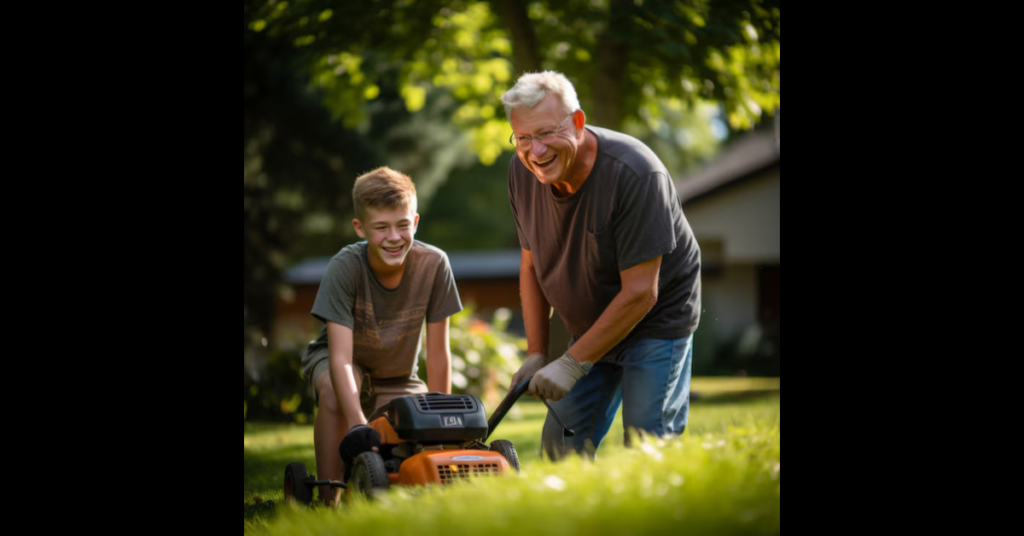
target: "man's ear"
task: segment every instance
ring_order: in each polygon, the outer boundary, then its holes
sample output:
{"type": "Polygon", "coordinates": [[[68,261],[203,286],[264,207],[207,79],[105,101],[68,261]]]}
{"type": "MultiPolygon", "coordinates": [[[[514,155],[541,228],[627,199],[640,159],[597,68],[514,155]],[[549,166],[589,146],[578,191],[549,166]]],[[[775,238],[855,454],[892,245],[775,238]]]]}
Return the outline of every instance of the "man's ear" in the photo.
{"type": "Polygon", "coordinates": [[[587,136],[587,129],[583,128],[587,125],[587,114],[585,114],[583,110],[578,110],[572,117],[572,122],[577,128],[578,135],[582,137],[580,138],[582,139],[587,136]]]}
{"type": "Polygon", "coordinates": [[[353,227],[357,234],[361,239],[367,239],[363,229],[362,225],[359,219],[353,219],[352,222],[353,227]]]}
{"type": "Polygon", "coordinates": [[[414,219],[413,226],[414,230],[418,230],[418,226],[420,218],[420,214],[416,214],[414,219]]]}

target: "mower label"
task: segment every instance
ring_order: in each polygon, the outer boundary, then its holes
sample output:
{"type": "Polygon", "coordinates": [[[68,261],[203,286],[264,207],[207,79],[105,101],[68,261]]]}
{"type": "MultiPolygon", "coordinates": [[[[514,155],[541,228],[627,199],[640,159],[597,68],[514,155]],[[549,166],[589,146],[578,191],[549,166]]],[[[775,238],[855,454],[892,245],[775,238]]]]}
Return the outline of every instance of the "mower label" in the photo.
{"type": "Polygon", "coordinates": [[[464,423],[461,416],[441,416],[442,427],[447,428],[460,428],[464,427],[464,423]]]}
{"type": "Polygon", "coordinates": [[[480,461],[484,460],[484,457],[478,456],[456,456],[451,458],[452,461],[480,461]]]}

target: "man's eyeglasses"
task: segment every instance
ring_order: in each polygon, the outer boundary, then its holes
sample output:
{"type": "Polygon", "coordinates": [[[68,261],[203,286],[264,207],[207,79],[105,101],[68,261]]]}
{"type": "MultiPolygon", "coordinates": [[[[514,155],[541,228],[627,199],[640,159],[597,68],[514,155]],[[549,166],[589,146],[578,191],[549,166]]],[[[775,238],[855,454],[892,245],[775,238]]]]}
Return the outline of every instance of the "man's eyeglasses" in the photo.
{"type": "Polygon", "coordinates": [[[536,135],[530,136],[526,135],[517,137],[514,132],[510,137],[509,143],[520,148],[526,148],[532,145],[532,142],[535,140],[545,144],[549,142],[555,134],[559,132],[564,128],[566,124],[575,114],[575,112],[565,118],[560,125],[553,130],[540,133],[536,135]]]}

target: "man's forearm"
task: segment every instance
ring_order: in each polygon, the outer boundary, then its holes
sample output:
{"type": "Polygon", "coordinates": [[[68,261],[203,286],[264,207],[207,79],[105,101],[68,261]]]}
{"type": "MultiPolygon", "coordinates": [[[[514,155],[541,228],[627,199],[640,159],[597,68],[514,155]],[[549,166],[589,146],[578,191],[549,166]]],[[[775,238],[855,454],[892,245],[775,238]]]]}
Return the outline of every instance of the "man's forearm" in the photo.
{"type": "Polygon", "coordinates": [[[574,359],[580,362],[588,361],[596,362],[625,338],[650,311],[656,305],[658,298],[658,286],[662,258],[658,257],[645,262],[622,273],[622,289],[600,316],[594,324],[576,343],[569,352],[574,359]]]}
{"type": "Polygon", "coordinates": [[[532,254],[524,249],[522,256],[520,274],[520,286],[524,323],[528,345],[528,355],[538,353],[547,356],[548,351],[550,324],[552,313],[552,308],[541,290],[533,263],[532,254]]]}
{"type": "Polygon", "coordinates": [[[569,352],[574,359],[580,362],[588,361],[596,362],[626,337],[653,307],[653,303],[644,296],[631,296],[620,293],[609,305],[588,332],[576,342],[569,352]]]}

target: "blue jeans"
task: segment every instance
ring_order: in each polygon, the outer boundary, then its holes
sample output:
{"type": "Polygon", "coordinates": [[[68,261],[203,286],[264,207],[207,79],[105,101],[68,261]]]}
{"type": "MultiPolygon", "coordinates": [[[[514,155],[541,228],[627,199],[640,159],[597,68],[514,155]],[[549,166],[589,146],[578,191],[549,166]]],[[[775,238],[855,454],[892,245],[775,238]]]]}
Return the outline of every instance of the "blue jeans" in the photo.
{"type": "Polygon", "coordinates": [[[577,432],[573,438],[566,438],[561,428],[549,413],[545,423],[542,436],[543,449],[551,459],[561,459],[571,447],[581,454],[593,456],[611,427],[620,406],[624,404],[623,415],[627,444],[631,427],[660,437],[683,434],[688,422],[693,346],[693,335],[684,338],[671,340],[640,339],[627,346],[613,362],[598,361],[587,376],[581,379],[562,400],[550,404],[568,428],[577,432]]]}

